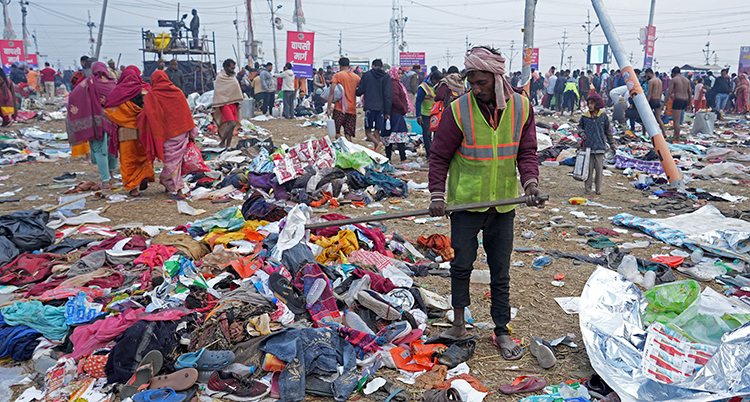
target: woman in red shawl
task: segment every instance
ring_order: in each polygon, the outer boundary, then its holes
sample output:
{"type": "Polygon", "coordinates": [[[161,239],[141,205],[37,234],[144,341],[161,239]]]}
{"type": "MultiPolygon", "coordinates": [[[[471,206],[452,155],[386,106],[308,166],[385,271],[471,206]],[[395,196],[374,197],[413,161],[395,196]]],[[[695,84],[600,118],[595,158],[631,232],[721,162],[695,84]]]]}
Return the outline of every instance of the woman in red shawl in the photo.
{"type": "Polygon", "coordinates": [[[119,144],[120,170],[124,187],[132,197],[138,197],[141,191],[146,190],[149,182],[155,182],[155,175],[152,162],[148,157],[139,139],[138,132],[138,116],[141,112],[144,102],[144,95],[148,92],[143,88],[144,84],[136,70],[126,69],[121,75],[115,87],[110,94],[105,105],[105,113],[112,122],[118,126],[117,137],[119,144]]]}
{"type": "Polygon", "coordinates": [[[2,126],[6,126],[10,125],[17,114],[14,86],[1,67],[0,70],[0,113],[2,116],[2,126]]]}
{"type": "Polygon", "coordinates": [[[92,66],[92,75],[81,82],[71,93],[69,97],[68,110],[66,125],[69,143],[73,146],[89,141],[91,153],[91,161],[97,165],[102,181],[101,188],[110,188],[113,184],[111,173],[116,170],[117,164],[116,154],[117,150],[117,144],[110,144],[110,133],[116,133],[116,127],[105,115],[103,106],[106,102],[109,95],[115,86],[115,80],[109,75],[106,64],[96,61],[92,66]]]}
{"type": "Polygon", "coordinates": [[[158,70],[151,75],[151,89],[144,97],[144,107],[138,118],[138,126],[140,134],[140,139],[150,160],[157,158],[165,163],[160,176],[160,181],[167,191],[173,193],[175,199],[185,199],[182,190],[184,186],[181,169],[184,155],[190,142],[197,132],[187,101],[182,91],[173,85],[164,71],[158,70]]]}

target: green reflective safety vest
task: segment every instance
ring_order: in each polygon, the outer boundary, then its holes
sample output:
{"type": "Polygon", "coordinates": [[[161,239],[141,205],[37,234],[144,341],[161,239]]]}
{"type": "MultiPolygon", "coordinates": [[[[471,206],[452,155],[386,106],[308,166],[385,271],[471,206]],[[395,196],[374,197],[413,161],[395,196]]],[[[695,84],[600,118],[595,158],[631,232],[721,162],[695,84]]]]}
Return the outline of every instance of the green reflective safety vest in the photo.
{"type": "Polygon", "coordinates": [[[425,97],[421,104],[421,115],[424,116],[429,117],[431,113],[431,110],[435,102],[435,92],[431,84],[424,82],[418,88],[422,88],[425,93],[425,97]]]}
{"type": "MultiPolygon", "coordinates": [[[[473,203],[518,197],[518,181],[516,173],[516,159],[522,130],[528,119],[530,105],[527,98],[516,93],[508,100],[507,105],[500,118],[499,126],[495,131],[481,112],[473,93],[470,91],[451,103],[451,109],[456,122],[463,132],[463,140],[450,162],[447,197],[447,204],[452,205],[473,203]]],[[[498,212],[503,213],[513,210],[516,205],[496,207],[498,212]]],[[[487,208],[472,212],[486,212],[487,208]]]]}

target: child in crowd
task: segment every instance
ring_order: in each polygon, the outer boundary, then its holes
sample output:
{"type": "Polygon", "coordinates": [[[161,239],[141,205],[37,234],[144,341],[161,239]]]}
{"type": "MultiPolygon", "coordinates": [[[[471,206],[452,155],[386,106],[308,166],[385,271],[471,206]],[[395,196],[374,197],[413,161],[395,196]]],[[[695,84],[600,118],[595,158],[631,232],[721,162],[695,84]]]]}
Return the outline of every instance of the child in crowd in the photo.
{"type": "Polygon", "coordinates": [[[585,181],[585,194],[591,194],[592,180],[595,182],[595,190],[597,195],[601,195],[601,188],[604,154],[608,147],[614,148],[614,141],[609,118],[606,113],[602,110],[605,106],[604,102],[598,94],[594,93],[588,97],[587,104],[589,109],[581,118],[579,122],[579,134],[582,139],[582,149],[590,149],[589,173],[588,177],[585,181]],[[594,180],[594,173],[596,176],[594,180]]]}

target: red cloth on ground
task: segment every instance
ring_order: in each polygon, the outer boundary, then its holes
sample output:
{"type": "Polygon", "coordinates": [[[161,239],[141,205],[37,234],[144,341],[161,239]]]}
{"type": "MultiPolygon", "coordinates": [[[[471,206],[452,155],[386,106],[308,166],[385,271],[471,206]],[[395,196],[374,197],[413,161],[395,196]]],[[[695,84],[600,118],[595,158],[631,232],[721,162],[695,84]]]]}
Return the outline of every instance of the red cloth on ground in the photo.
{"type": "Polygon", "coordinates": [[[607,228],[599,227],[597,227],[593,229],[594,231],[608,237],[615,236],[619,236],[619,233],[611,229],[607,228]]]}
{"type": "Polygon", "coordinates": [[[164,161],[164,142],[177,136],[190,131],[195,127],[191,112],[184,94],[181,90],[173,85],[164,71],[158,70],[152,74],[151,79],[152,88],[144,97],[144,107],[138,119],[138,123],[141,141],[151,160],[157,157],[164,161]]]}
{"type": "MultiPolygon", "coordinates": [[[[121,235],[117,235],[104,241],[98,245],[90,246],[81,256],[85,256],[92,253],[96,251],[106,250],[110,250],[120,241],[121,241],[127,238],[121,235]]],[[[134,236],[123,248],[123,250],[137,250],[142,251],[147,249],[146,240],[141,236],[134,236]]]]}
{"type": "Polygon", "coordinates": [[[372,272],[366,271],[360,268],[356,268],[351,274],[357,277],[361,278],[365,276],[369,276],[371,280],[371,289],[379,293],[384,294],[388,293],[393,290],[397,288],[390,279],[386,278],[382,276],[372,272]]]}
{"type": "Polygon", "coordinates": [[[187,314],[187,311],[177,310],[168,310],[157,313],[149,314],[145,313],[145,308],[139,309],[131,309],[117,315],[93,322],[92,324],[79,326],[73,332],[70,339],[74,346],[74,351],[68,356],[77,360],[81,357],[91,354],[94,350],[102,348],[109,342],[113,340],[136,322],[140,320],[153,321],[167,321],[176,320],[187,314]]]}

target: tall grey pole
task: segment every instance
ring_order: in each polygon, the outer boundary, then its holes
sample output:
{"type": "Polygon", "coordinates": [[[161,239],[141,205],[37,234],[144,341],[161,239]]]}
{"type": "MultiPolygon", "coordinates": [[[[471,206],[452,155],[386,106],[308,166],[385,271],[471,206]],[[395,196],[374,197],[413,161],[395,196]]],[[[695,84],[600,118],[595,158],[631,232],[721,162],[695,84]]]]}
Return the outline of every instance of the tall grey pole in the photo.
{"type": "Polygon", "coordinates": [[[613,24],[607,12],[602,0],[591,0],[605,35],[623,76],[626,80],[626,85],[643,122],[645,128],[659,157],[662,166],[670,183],[679,187],[684,186],[680,172],[676,165],[653,112],[650,107],[645,95],[626,53],[613,24]]]}
{"type": "Polygon", "coordinates": [[[95,59],[99,60],[101,46],[102,44],[102,39],[107,8],[108,0],[103,0],[102,12],[101,17],[98,35],[96,49],[94,56],[95,59]]]}
{"type": "Polygon", "coordinates": [[[275,14],[277,10],[273,4],[273,0],[268,0],[271,10],[271,21],[272,29],[273,43],[274,63],[274,67],[278,72],[278,52],[276,40],[276,35],[275,14]]]}
{"type": "MultiPolygon", "coordinates": [[[[651,2],[649,20],[647,27],[647,42],[646,49],[648,46],[648,37],[649,27],[653,25],[655,10],[655,6],[656,0],[651,0],[651,2]]],[[[648,55],[648,53],[644,51],[644,68],[645,68],[648,55]]],[[[653,54],[652,56],[652,61],[653,59],[653,54]]]]}
{"type": "Polygon", "coordinates": [[[525,0],[523,47],[522,84],[528,94],[530,90],[531,66],[531,55],[534,45],[534,31],[535,9],[538,0],[525,0]]]}

